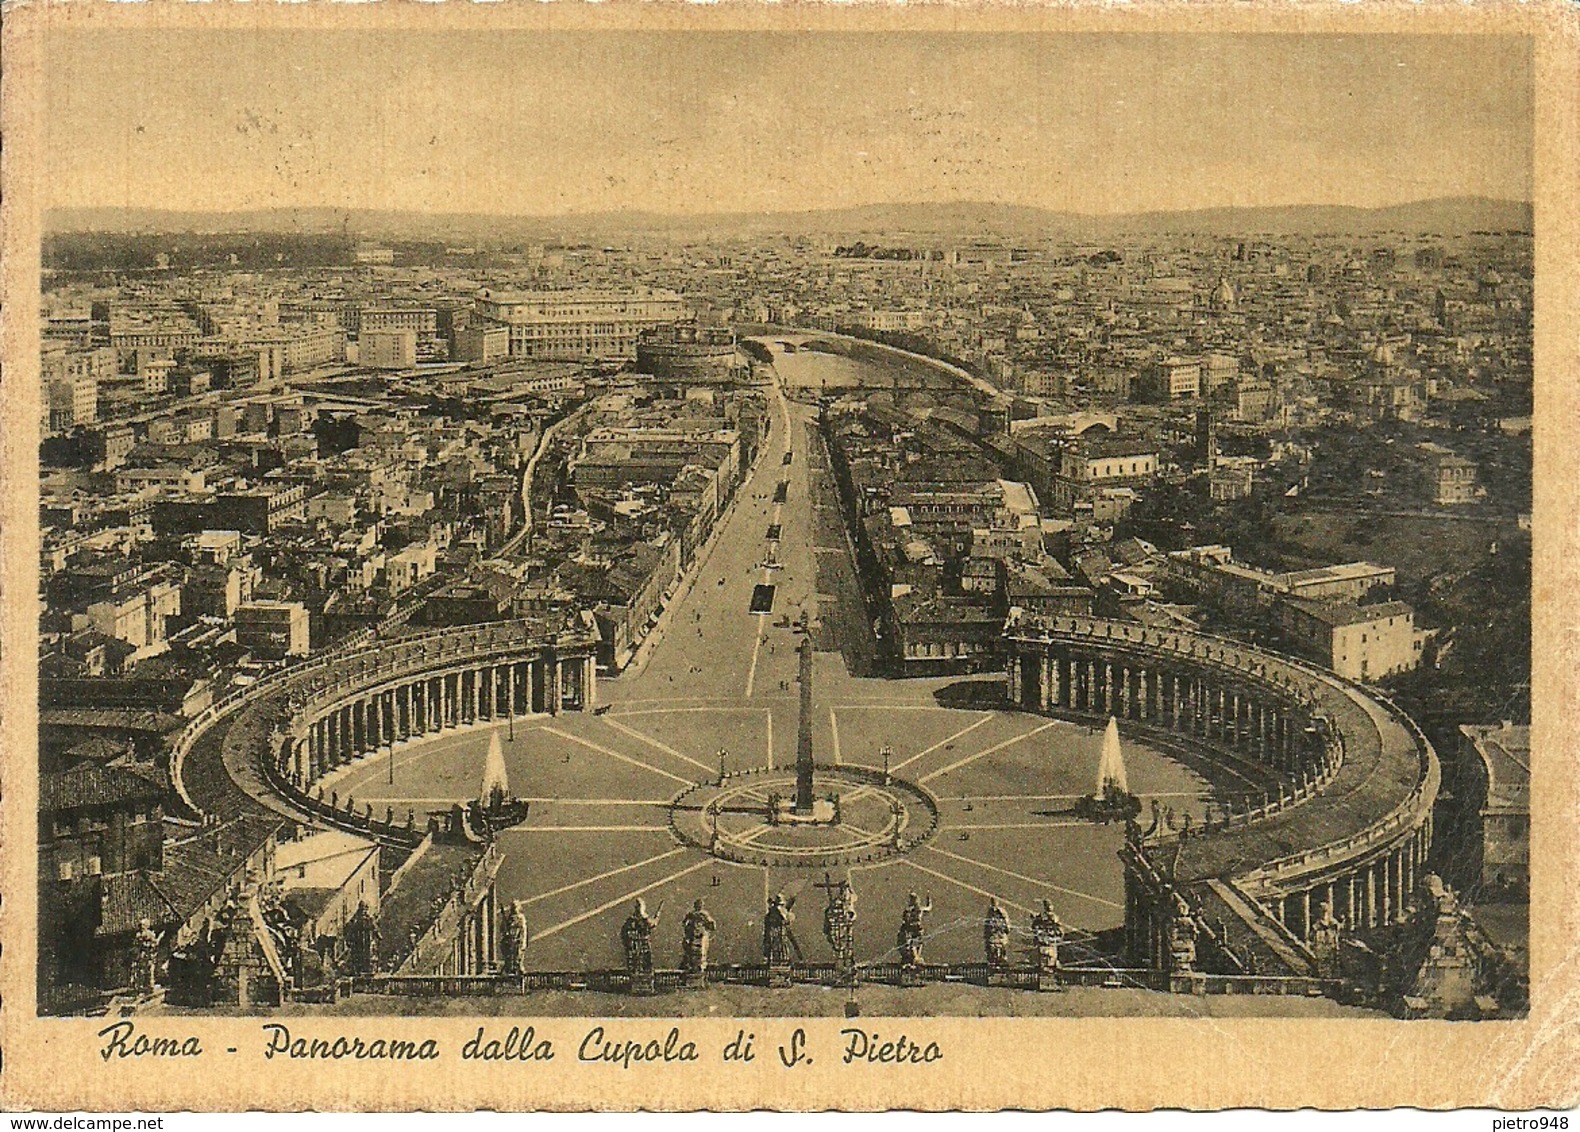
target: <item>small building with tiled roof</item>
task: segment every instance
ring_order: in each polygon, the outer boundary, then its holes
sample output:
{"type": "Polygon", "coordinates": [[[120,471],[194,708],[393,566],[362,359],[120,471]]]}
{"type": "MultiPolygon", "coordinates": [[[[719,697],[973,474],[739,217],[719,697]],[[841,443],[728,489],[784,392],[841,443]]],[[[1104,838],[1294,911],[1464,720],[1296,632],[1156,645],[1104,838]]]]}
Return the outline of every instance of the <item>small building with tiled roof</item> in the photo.
{"type": "Polygon", "coordinates": [[[161,775],[150,768],[84,763],[63,772],[41,774],[39,804],[40,862],[50,876],[64,883],[78,877],[120,873],[159,867],[163,840],[163,807],[168,788],[161,775]]]}
{"type": "Polygon", "coordinates": [[[1404,602],[1383,602],[1369,605],[1282,597],[1273,606],[1274,621],[1291,650],[1321,663],[1345,678],[1363,682],[1374,681],[1418,667],[1427,634],[1415,629],[1413,608],[1404,602]]]}

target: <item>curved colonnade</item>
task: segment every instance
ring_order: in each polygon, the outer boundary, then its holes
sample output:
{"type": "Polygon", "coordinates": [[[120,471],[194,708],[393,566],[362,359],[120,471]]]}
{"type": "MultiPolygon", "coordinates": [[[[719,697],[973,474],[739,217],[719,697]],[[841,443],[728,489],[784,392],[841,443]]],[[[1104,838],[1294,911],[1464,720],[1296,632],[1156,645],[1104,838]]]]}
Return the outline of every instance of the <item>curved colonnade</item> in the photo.
{"type": "Polygon", "coordinates": [[[371,671],[354,671],[329,684],[308,687],[293,694],[288,740],[278,753],[278,771],[286,782],[304,792],[333,770],[365,755],[387,752],[392,745],[462,726],[565,711],[589,711],[596,705],[595,638],[545,637],[519,622],[479,626],[403,646],[393,655],[380,654],[381,663],[371,671]]]}
{"type": "Polygon", "coordinates": [[[537,622],[510,621],[427,632],[321,657],[271,676],[211,706],[192,721],[174,747],[171,771],[183,801],[204,820],[219,820],[241,813],[284,813],[320,821],[410,852],[395,879],[414,870],[436,874],[407,887],[420,897],[443,889],[440,904],[403,907],[393,879],[383,910],[400,931],[385,933],[392,947],[381,957],[385,969],[398,974],[474,975],[490,970],[499,958],[499,917],[493,886],[501,855],[460,823],[387,810],[383,815],[323,788],[322,779],[350,763],[457,727],[527,716],[590,709],[596,704],[596,630],[554,631],[537,622]]]}
{"type": "Polygon", "coordinates": [[[1206,635],[1092,618],[1041,618],[1016,611],[1006,628],[1010,697],[1022,709],[1080,718],[1116,716],[1127,729],[1224,759],[1259,763],[1279,784],[1238,804],[1221,804],[1196,828],[1131,830],[1126,847],[1126,949],[1132,963],[1175,974],[1214,969],[1216,974],[1320,974],[1323,928],[1363,933],[1403,919],[1427,862],[1440,771],[1434,750],[1412,720],[1375,693],[1292,658],[1206,635]]]}
{"type": "Polygon", "coordinates": [[[192,720],[173,747],[171,773],[182,800],[197,816],[223,815],[264,805],[282,784],[305,796],[322,777],[358,758],[388,750],[391,745],[462,726],[538,714],[591,710],[596,705],[595,630],[553,632],[532,621],[506,621],[433,630],[337,654],[330,653],[272,675],[215,703],[192,720]],[[263,771],[267,783],[247,772],[263,771]]]}

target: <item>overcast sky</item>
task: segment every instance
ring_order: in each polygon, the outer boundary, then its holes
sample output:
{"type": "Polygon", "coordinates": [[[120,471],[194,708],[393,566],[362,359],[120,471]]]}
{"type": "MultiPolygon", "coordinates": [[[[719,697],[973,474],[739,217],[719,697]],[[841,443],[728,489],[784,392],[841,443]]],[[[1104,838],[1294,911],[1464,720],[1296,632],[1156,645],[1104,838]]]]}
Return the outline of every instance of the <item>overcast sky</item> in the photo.
{"type": "Polygon", "coordinates": [[[1531,196],[1532,67],[1528,40],[1490,37],[1347,37],[549,32],[55,32],[47,44],[48,204],[209,210],[317,206],[534,214],[629,209],[681,212],[794,210],[900,201],[997,201],[1097,213],[1239,205],[1330,203],[1372,206],[1445,195],[1531,196]]]}

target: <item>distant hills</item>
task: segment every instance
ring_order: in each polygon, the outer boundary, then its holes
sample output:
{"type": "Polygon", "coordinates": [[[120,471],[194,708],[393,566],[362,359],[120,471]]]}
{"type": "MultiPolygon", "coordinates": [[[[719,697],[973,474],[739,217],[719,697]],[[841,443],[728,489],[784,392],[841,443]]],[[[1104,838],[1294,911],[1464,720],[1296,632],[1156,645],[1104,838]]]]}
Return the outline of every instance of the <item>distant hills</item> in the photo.
{"type": "Polygon", "coordinates": [[[1270,206],[1096,216],[1017,205],[978,202],[898,203],[801,212],[681,214],[606,212],[543,216],[525,216],[320,208],[209,212],[101,208],[51,210],[44,219],[47,233],[348,233],[359,238],[457,242],[526,239],[592,239],[634,235],[707,236],[778,233],[814,236],[900,236],[1106,239],[1126,235],[1205,235],[1226,236],[1402,233],[1452,236],[1480,230],[1532,230],[1531,203],[1471,196],[1420,201],[1372,209],[1330,205],[1270,206]]]}

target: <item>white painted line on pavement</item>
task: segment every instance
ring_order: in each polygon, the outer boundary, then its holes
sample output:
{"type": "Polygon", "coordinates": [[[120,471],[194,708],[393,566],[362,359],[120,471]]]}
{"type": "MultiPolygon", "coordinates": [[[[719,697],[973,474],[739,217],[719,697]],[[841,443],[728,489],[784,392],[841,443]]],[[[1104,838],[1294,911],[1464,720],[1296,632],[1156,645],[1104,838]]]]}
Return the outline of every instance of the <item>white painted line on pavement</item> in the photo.
{"type": "Polygon", "coordinates": [[[686,851],[684,847],[675,847],[652,857],[577,881],[543,893],[519,901],[524,905],[555,896],[595,882],[657,862],[686,851]]]}
{"type": "Polygon", "coordinates": [[[1039,734],[1057,725],[1057,721],[1050,721],[1026,733],[1007,740],[959,760],[939,770],[922,777],[918,781],[923,784],[935,778],[963,767],[989,754],[995,753],[1039,734]]]}
{"type": "Polygon", "coordinates": [[[607,748],[559,729],[545,726],[543,730],[634,766],[688,785],[692,785],[692,781],[607,748]]]}
{"type": "Polygon", "coordinates": [[[713,769],[697,759],[685,755],[674,748],[621,723],[609,716],[599,717],[611,727],[633,738],[646,743],[663,752],[712,773],[713,769]]]}
{"type": "Polygon", "coordinates": [[[991,714],[987,714],[975,722],[927,748],[891,767],[891,770],[896,771],[912,763],[941,748],[946,747],[987,722],[993,718],[991,714]]]}
{"type": "Polygon", "coordinates": [[[988,870],[996,872],[1068,895],[1076,897],[1111,908],[1122,908],[1119,903],[1020,874],[980,861],[962,856],[929,845],[925,847],[928,851],[988,870]]]}
{"type": "Polygon", "coordinates": [[[568,920],[533,934],[533,939],[541,939],[598,915],[655,889],[663,886],[714,863],[713,858],[710,857],[651,884],[623,895],[568,920]]]}
{"type": "Polygon", "coordinates": [[[923,866],[908,857],[901,857],[899,862],[922,872],[989,899],[996,899],[1000,904],[1028,914],[1035,914],[1033,909],[1010,900],[994,892],[979,888],[941,872],[923,866]]]}

